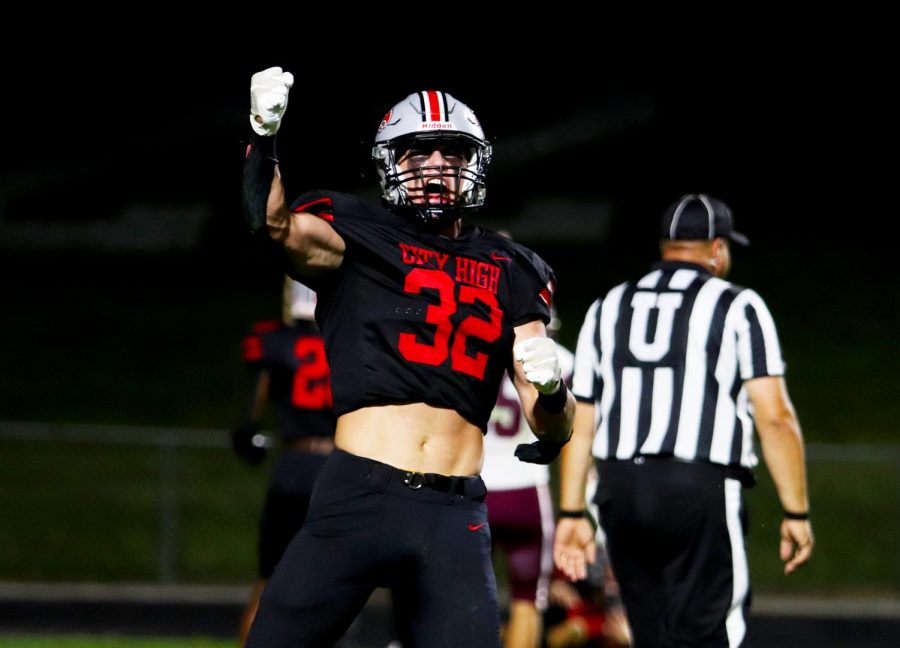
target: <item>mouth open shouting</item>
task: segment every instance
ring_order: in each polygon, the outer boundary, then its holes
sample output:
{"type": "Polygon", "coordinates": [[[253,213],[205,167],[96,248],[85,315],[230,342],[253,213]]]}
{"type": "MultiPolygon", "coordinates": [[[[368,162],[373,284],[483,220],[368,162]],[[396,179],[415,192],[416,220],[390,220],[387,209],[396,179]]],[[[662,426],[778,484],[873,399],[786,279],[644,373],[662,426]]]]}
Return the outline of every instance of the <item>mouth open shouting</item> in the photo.
{"type": "Polygon", "coordinates": [[[432,205],[446,205],[455,203],[456,197],[449,187],[445,183],[443,179],[430,178],[427,182],[423,190],[423,202],[432,205]]]}
{"type": "Polygon", "coordinates": [[[464,153],[442,147],[436,147],[432,150],[410,149],[401,157],[398,165],[401,170],[399,178],[405,186],[409,201],[413,204],[432,206],[451,206],[457,204],[460,185],[460,173],[465,164],[464,153]]]}

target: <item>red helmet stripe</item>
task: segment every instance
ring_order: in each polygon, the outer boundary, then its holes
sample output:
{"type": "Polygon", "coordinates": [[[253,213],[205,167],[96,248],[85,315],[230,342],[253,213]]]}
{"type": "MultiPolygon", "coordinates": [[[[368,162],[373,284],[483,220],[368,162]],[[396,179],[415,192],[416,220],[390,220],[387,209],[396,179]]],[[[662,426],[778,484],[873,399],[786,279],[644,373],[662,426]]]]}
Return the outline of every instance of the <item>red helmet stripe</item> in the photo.
{"type": "Polygon", "coordinates": [[[427,103],[428,117],[427,121],[446,121],[442,118],[441,111],[441,103],[439,95],[436,91],[426,91],[427,99],[427,103]]]}

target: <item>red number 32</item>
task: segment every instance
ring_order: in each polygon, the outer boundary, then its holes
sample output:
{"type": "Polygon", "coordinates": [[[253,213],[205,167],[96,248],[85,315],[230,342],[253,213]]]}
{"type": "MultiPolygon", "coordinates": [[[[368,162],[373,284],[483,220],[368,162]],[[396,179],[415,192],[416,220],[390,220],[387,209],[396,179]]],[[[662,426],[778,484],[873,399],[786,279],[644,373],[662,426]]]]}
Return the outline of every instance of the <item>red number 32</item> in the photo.
{"type": "Polygon", "coordinates": [[[415,268],[405,277],[404,292],[418,294],[424,289],[432,289],[437,291],[439,298],[438,305],[428,305],[424,321],[435,326],[434,340],[431,344],[418,342],[414,333],[399,333],[398,349],[406,360],[433,366],[441,365],[449,356],[452,369],[483,380],[488,354],[479,351],[470,356],[466,351],[467,339],[471,337],[490,343],[500,338],[502,314],[495,295],[487,289],[464,285],[459,286],[459,296],[455,297],[457,283],[446,273],[435,269],[415,268]],[[490,321],[484,320],[471,315],[461,321],[455,331],[450,318],[457,310],[457,303],[473,304],[477,301],[490,307],[490,321]]]}

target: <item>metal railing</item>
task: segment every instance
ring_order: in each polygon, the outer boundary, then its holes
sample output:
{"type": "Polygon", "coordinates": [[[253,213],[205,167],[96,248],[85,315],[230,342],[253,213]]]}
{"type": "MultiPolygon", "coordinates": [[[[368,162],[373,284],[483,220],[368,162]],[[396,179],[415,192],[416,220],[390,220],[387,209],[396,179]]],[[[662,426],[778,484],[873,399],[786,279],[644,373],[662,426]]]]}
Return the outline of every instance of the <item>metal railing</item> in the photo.
{"type": "MultiPolygon", "coordinates": [[[[164,585],[179,582],[177,567],[179,551],[181,480],[179,476],[179,451],[186,449],[226,450],[230,448],[229,430],[220,429],[184,428],[141,426],[119,426],[0,421],[0,441],[63,443],[90,443],[113,446],[118,445],[139,446],[158,449],[158,554],[157,559],[158,581],[164,585]]],[[[806,445],[809,463],[854,463],[874,465],[894,464],[900,467],[900,444],[856,444],[810,443],[806,445]]]]}
{"type": "Polygon", "coordinates": [[[179,526],[179,502],[178,451],[185,448],[212,449],[230,449],[230,442],[227,430],[141,426],[117,426],[0,421],[0,441],[19,441],[61,443],[90,443],[152,447],[158,448],[159,521],[158,554],[158,567],[159,581],[164,584],[176,582],[179,526]]]}

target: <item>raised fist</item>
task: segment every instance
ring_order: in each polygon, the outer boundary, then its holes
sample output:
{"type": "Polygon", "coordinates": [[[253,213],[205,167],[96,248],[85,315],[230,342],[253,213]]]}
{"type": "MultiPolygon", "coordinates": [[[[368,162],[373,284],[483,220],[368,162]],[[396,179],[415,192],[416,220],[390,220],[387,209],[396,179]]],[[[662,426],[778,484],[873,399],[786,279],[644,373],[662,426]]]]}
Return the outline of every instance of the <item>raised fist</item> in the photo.
{"type": "Polygon", "coordinates": [[[526,379],[533,384],[540,393],[547,395],[557,392],[561,383],[561,370],[556,350],[556,344],[552,339],[544,337],[533,337],[516,344],[513,349],[515,360],[522,363],[526,379]]]}
{"type": "Polygon", "coordinates": [[[287,107],[289,90],[294,81],[292,73],[282,71],[282,67],[272,67],[256,73],[251,77],[250,98],[250,125],[256,133],[263,136],[272,136],[276,134],[287,107]]]}

